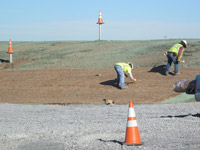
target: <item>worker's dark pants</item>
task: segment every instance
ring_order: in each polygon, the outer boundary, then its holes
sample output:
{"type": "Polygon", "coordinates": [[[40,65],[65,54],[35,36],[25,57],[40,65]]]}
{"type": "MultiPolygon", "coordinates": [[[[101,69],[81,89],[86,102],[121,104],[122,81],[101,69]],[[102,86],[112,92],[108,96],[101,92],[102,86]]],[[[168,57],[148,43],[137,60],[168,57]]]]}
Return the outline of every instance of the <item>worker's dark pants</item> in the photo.
{"type": "Polygon", "coordinates": [[[119,87],[119,83],[122,90],[125,86],[125,84],[124,77],[125,79],[124,73],[121,67],[122,66],[116,65],[115,64],[114,68],[117,74],[117,83],[119,87]]]}
{"type": "Polygon", "coordinates": [[[169,72],[169,70],[173,61],[174,64],[174,74],[176,75],[178,72],[178,65],[177,56],[175,55],[174,57],[174,54],[170,52],[169,51],[167,55],[168,61],[168,63],[166,67],[166,74],[170,73],[169,72]]]}

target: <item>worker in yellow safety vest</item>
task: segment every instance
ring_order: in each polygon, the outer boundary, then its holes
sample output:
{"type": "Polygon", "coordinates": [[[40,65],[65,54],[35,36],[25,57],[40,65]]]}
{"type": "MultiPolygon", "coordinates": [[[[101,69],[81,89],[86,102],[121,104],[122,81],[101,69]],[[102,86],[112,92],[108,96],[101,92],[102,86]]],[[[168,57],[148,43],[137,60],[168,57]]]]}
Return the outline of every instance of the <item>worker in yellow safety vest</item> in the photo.
{"type": "Polygon", "coordinates": [[[114,68],[117,74],[117,86],[122,89],[126,88],[125,87],[125,73],[126,71],[129,75],[131,79],[131,80],[135,81],[137,80],[133,77],[132,72],[133,67],[134,69],[134,65],[131,63],[130,62],[128,63],[118,62],[120,63],[116,63],[114,66],[114,68]]]}
{"type": "Polygon", "coordinates": [[[184,50],[185,49],[187,45],[187,41],[185,40],[183,40],[179,43],[175,44],[168,50],[167,54],[168,62],[166,66],[166,70],[165,75],[168,75],[169,74],[169,70],[173,61],[174,64],[174,75],[177,75],[178,71],[178,65],[182,57],[184,50]]]}

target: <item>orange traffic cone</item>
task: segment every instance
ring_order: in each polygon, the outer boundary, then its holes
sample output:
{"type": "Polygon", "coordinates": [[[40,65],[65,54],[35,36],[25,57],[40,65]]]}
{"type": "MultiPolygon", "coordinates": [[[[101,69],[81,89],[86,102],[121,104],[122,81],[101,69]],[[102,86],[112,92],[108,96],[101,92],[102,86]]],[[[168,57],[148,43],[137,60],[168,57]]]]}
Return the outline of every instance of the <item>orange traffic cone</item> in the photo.
{"type": "Polygon", "coordinates": [[[103,24],[104,23],[102,18],[101,11],[100,9],[99,11],[99,16],[97,24],[103,24]]]}
{"type": "Polygon", "coordinates": [[[8,53],[13,53],[13,50],[11,40],[10,38],[9,42],[8,53]]]}
{"type": "Polygon", "coordinates": [[[131,100],[129,103],[129,111],[127,125],[126,131],[126,135],[124,144],[129,146],[136,145],[142,145],[142,143],[140,139],[139,130],[137,124],[135,113],[133,106],[133,104],[131,100]]]}

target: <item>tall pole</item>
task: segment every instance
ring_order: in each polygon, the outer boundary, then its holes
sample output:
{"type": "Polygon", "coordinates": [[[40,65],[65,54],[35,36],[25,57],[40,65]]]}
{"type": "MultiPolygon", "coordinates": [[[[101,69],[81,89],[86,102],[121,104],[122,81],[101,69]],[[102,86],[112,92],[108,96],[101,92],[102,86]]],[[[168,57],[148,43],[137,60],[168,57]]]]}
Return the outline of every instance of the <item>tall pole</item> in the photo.
{"type": "Polygon", "coordinates": [[[99,24],[99,40],[101,40],[101,24],[99,24]]]}
{"type": "Polygon", "coordinates": [[[101,40],[101,25],[104,24],[101,13],[101,10],[99,10],[99,16],[97,24],[99,24],[99,40],[101,40]]]}
{"type": "Polygon", "coordinates": [[[9,62],[12,63],[13,62],[12,57],[12,53],[9,54],[10,56],[9,62]]]}

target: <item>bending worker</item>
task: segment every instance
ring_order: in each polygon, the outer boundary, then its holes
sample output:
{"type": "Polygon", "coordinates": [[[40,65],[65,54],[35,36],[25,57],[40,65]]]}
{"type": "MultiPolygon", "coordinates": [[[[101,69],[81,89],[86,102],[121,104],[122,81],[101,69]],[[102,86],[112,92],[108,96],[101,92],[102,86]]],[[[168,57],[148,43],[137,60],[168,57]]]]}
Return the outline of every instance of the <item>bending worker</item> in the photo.
{"type": "Polygon", "coordinates": [[[168,63],[167,63],[165,75],[168,75],[170,67],[171,67],[172,61],[174,64],[174,74],[175,76],[178,72],[178,65],[182,57],[184,51],[184,47],[185,49],[187,45],[187,41],[185,40],[183,40],[179,43],[175,44],[169,49],[167,53],[168,63]]]}
{"type": "Polygon", "coordinates": [[[117,85],[122,89],[126,88],[125,87],[125,73],[123,72],[127,72],[129,75],[131,79],[131,80],[135,81],[137,80],[133,77],[132,72],[131,72],[134,67],[132,63],[128,62],[130,63],[126,63],[120,62],[118,63],[116,63],[114,67],[114,68],[117,73],[117,85]]]}

